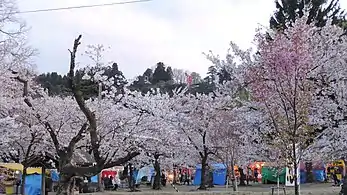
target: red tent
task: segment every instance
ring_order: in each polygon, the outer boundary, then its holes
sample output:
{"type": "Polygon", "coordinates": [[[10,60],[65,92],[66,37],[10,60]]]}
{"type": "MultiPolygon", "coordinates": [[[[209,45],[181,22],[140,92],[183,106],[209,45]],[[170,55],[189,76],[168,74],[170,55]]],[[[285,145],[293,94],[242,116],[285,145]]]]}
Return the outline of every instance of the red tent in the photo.
{"type": "Polygon", "coordinates": [[[101,172],[102,178],[113,176],[111,177],[115,178],[117,175],[117,171],[113,170],[104,170],[101,172]]]}

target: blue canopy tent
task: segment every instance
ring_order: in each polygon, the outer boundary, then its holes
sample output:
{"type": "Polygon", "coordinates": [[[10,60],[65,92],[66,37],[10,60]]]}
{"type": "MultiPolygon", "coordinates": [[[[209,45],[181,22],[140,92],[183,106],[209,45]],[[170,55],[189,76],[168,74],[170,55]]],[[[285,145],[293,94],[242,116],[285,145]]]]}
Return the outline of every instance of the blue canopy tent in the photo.
{"type": "Polygon", "coordinates": [[[141,183],[141,179],[146,176],[147,178],[147,182],[151,182],[151,179],[154,172],[154,168],[151,166],[145,166],[138,170],[137,174],[136,175],[136,179],[135,177],[136,184],[137,184],[141,183]]]}
{"type": "Polygon", "coordinates": [[[42,178],[41,174],[30,174],[32,175],[27,175],[25,178],[25,195],[41,195],[41,184],[42,178]]]}
{"type": "MultiPolygon", "coordinates": [[[[225,165],[221,163],[214,163],[216,164],[211,164],[211,165],[213,169],[213,184],[216,185],[225,185],[226,177],[227,173],[227,169],[226,165],[225,165]]],[[[195,177],[193,183],[195,185],[200,185],[201,183],[201,164],[197,164],[199,165],[196,165],[196,170],[195,177]]]]}
{"type": "MultiPolygon", "coordinates": [[[[312,172],[314,179],[315,182],[324,182],[325,180],[325,171],[323,170],[313,170],[312,172]]],[[[307,181],[307,172],[303,171],[301,171],[300,174],[300,183],[306,183],[307,181]]]]}
{"type": "MultiPolygon", "coordinates": [[[[51,170],[51,177],[53,182],[58,182],[59,180],[59,173],[55,170],[51,170]]],[[[93,176],[89,179],[91,179],[91,183],[98,183],[98,175],[94,175],[96,176],[93,176]]]]}

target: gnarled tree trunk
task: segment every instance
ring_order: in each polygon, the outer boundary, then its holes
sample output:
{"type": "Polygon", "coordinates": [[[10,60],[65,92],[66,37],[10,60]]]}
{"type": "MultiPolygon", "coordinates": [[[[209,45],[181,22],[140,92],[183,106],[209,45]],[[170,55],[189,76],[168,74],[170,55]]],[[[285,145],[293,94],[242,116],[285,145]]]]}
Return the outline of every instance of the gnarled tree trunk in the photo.
{"type": "Polygon", "coordinates": [[[154,178],[153,187],[154,190],[159,190],[161,189],[160,186],[161,181],[160,166],[158,159],[160,157],[157,155],[155,155],[155,159],[154,164],[155,173],[156,173],[154,178]]]}
{"type": "Polygon", "coordinates": [[[74,193],[74,179],[73,177],[63,173],[60,173],[60,179],[58,184],[58,188],[57,195],[73,195],[74,193]]]}
{"type": "Polygon", "coordinates": [[[202,158],[201,165],[201,181],[200,185],[198,189],[201,190],[205,190],[207,189],[206,186],[207,179],[206,178],[207,161],[207,156],[205,156],[202,158]]]}

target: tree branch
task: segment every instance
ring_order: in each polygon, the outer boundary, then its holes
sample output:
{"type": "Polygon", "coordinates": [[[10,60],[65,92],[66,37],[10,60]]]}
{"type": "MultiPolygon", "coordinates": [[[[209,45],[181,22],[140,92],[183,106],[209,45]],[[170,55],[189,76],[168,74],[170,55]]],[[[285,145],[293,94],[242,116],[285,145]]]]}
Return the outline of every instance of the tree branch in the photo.
{"type": "Polygon", "coordinates": [[[90,134],[92,149],[94,157],[94,159],[99,166],[100,166],[104,163],[104,159],[102,158],[99,150],[100,146],[98,139],[97,130],[97,126],[95,114],[86,106],[83,96],[83,93],[77,88],[75,78],[75,67],[76,55],[78,47],[80,44],[80,40],[82,37],[82,35],[79,35],[74,41],[73,50],[69,50],[70,54],[70,66],[68,76],[68,84],[73,93],[75,99],[80,109],[83,113],[87,119],[89,123],[89,127],[88,130],[90,134]]]}

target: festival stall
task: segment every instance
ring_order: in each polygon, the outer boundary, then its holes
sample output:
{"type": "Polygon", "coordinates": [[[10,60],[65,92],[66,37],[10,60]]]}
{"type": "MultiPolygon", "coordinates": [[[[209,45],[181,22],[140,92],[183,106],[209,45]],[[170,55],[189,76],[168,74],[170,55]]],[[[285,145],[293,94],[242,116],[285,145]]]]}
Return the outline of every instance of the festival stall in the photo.
{"type": "Polygon", "coordinates": [[[116,166],[108,169],[103,169],[101,172],[101,178],[106,178],[106,177],[108,178],[112,176],[114,178],[119,178],[119,176],[122,170],[123,172],[124,168],[125,167],[120,166],[116,166]]]}
{"type": "Polygon", "coordinates": [[[300,165],[300,183],[319,182],[324,182],[325,180],[325,166],[323,162],[324,161],[315,161],[311,162],[301,162],[300,165]]]}
{"type": "MultiPolygon", "coordinates": [[[[273,167],[264,165],[261,169],[261,182],[264,184],[273,184],[277,183],[277,169],[273,167]]],[[[279,175],[279,181],[281,184],[285,184],[286,178],[286,169],[282,169],[279,175]]]]}
{"type": "Polygon", "coordinates": [[[258,172],[258,178],[255,178],[259,181],[257,182],[261,182],[262,180],[262,168],[265,164],[265,162],[252,162],[254,163],[250,163],[248,167],[249,167],[249,171],[248,173],[251,178],[253,178],[255,174],[255,170],[259,171],[258,172]]]}
{"type": "Polygon", "coordinates": [[[15,171],[9,169],[4,167],[0,167],[0,194],[11,194],[14,192],[14,188],[13,187],[15,184],[17,180],[17,179],[15,171]]]}
{"type": "MultiPolygon", "coordinates": [[[[26,195],[34,195],[41,194],[42,188],[41,189],[42,179],[42,169],[40,168],[35,168],[29,167],[31,168],[27,168],[27,174],[25,178],[25,184],[24,186],[26,195]]],[[[18,188],[16,188],[16,183],[22,179],[21,175],[23,171],[23,165],[18,163],[0,163],[0,167],[2,167],[12,172],[13,174],[10,181],[8,181],[4,180],[1,185],[6,187],[6,194],[11,194],[15,192],[21,190],[18,188]]],[[[47,170],[46,173],[49,173],[49,170],[47,170]]]]}
{"type": "MultiPolygon", "coordinates": [[[[227,172],[227,168],[224,164],[220,163],[216,163],[214,164],[210,164],[212,165],[213,173],[213,184],[216,185],[225,185],[227,172]]],[[[201,181],[201,164],[197,165],[196,166],[196,171],[194,180],[193,184],[196,185],[200,185],[201,181]]]]}
{"type": "Polygon", "coordinates": [[[346,166],[344,162],[344,160],[337,160],[333,162],[328,164],[326,168],[327,177],[330,178],[331,178],[333,173],[336,173],[337,178],[340,180],[345,176],[346,170],[346,166]]]}

